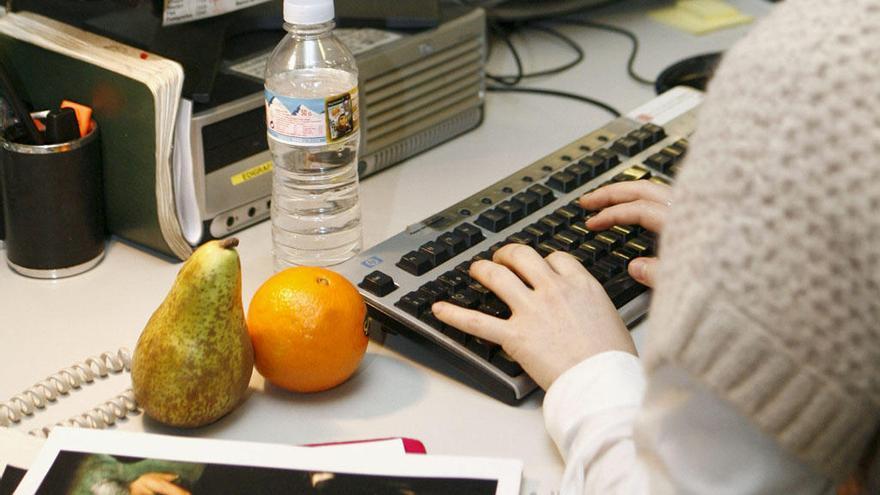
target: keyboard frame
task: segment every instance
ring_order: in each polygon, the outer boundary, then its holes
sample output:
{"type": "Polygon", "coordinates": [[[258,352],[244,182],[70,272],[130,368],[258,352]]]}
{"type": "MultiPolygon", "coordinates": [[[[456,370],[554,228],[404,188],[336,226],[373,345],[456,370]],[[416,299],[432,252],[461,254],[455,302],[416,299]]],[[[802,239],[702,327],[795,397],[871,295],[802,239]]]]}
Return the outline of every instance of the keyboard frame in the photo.
{"type": "MultiPolygon", "coordinates": [[[[441,357],[466,374],[477,388],[503,402],[515,405],[538,387],[525,373],[512,378],[461,344],[394,305],[401,297],[474,256],[588,191],[597,187],[636,164],[671,182],[672,178],[642,164],[647,157],[681,138],[689,138],[695,127],[696,109],[688,107],[673,118],[661,124],[668,136],[630,158],[620,155],[621,163],[572,191],[564,194],[554,188],[555,200],[522,219],[495,233],[481,227],[486,238],[457,255],[417,277],[396,266],[401,256],[465,222],[473,224],[482,211],[494,208],[497,204],[534,184],[545,184],[551,175],[601,148],[608,148],[618,138],[641,127],[643,123],[628,117],[620,117],[545,156],[510,175],[431,216],[363,252],[336,269],[356,285],[373,270],[379,270],[393,278],[398,288],[381,298],[359,287],[368,307],[368,326],[371,338],[395,349],[396,336],[402,336],[433,353],[442,348],[441,357]],[[533,177],[533,182],[523,181],[524,176],[533,177]]],[[[650,291],[646,291],[617,310],[630,328],[646,315],[650,300],[650,291]]]]}

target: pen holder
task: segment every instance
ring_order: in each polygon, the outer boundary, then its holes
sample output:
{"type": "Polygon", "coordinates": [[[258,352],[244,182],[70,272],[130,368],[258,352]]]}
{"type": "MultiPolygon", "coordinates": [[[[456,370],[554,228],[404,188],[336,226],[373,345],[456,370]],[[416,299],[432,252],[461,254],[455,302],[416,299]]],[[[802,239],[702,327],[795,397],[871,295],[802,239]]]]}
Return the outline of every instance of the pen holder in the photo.
{"type": "Polygon", "coordinates": [[[37,278],[54,279],[79,274],[97,265],[103,257],[105,237],[103,203],[101,150],[97,123],[92,120],[88,135],[68,142],[49,145],[31,145],[16,143],[0,137],[0,176],[7,262],[13,270],[23,275],[37,278]]]}

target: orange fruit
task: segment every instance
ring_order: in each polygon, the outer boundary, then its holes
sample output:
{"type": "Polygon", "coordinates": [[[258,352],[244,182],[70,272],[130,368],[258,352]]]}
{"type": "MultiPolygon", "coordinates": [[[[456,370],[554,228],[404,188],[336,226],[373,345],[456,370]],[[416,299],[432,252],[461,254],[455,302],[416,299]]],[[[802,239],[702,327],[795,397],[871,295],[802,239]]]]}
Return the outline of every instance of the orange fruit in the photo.
{"type": "Polygon", "coordinates": [[[248,309],[248,330],[254,346],[256,370],[270,382],[287,390],[298,392],[316,392],[331,388],[345,381],[355,372],[366,350],[368,339],[364,330],[366,307],[362,297],[349,281],[333,271],[316,267],[294,267],[280,272],[267,279],[253,296],[248,309]]]}

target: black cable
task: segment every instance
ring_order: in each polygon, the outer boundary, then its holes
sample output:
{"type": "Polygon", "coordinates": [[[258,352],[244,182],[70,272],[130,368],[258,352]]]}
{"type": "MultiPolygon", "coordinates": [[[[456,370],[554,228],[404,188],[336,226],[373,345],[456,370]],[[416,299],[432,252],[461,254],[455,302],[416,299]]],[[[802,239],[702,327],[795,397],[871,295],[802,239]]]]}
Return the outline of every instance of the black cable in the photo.
{"type": "MultiPolygon", "coordinates": [[[[575,55],[574,59],[566,63],[556,67],[535,72],[524,73],[520,70],[516,75],[496,75],[487,73],[487,78],[504,85],[516,85],[510,81],[515,80],[518,82],[523,79],[552,75],[564,72],[579,64],[583,60],[585,55],[582,47],[569,37],[557,30],[546,26],[541,25],[525,24],[524,28],[540,31],[555,37],[571,48],[575,55]]],[[[506,42],[509,48],[514,55],[515,60],[521,60],[508,35],[506,42]]]]}
{"type": "Polygon", "coordinates": [[[634,70],[635,59],[637,55],[639,47],[639,42],[637,36],[630,31],[613,25],[578,19],[563,18],[553,19],[558,23],[570,24],[613,32],[625,36],[631,40],[632,44],[632,48],[627,63],[627,71],[629,76],[634,80],[640,83],[653,86],[656,82],[640,76],[634,70]]]}
{"type": "Polygon", "coordinates": [[[512,87],[508,86],[487,86],[487,91],[494,92],[513,92],[537,94],[562,97],[576,100],[597,106],[607,111],[617,118],[622,114],[613,107],[603,102],[589,97],[567,92],[541,88],[512,87]]]}
{"type": "Polygon", "coordinates": [[[516,72],[515,76],[496,76],[486,73],[487,78],[496,82],[507,85],[517,85],[522,79],[524,74],[522,62],[518,52],[512,42],[508,33],[501,27],[490,23],[490,29],[499,36],[502,41],[506,44],[514,60],[516,67],[516,72]]]}

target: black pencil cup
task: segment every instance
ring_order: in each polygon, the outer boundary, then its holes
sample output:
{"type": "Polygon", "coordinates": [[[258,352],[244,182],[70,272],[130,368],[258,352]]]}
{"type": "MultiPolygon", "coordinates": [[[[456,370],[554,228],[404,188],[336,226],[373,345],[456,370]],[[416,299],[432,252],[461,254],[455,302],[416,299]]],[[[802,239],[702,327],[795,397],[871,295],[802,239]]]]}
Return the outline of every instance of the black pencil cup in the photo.
{"type": "Polygon", "coordinates": [[[104,255],[105,231],[103,205],[101,149],[97,124],[93,121],[87,136],[68,142],[49,145],[26,145],[0,138],[0,179],[7,262],[13,270],[25,276],[53,279],[74,275],[88,270],[100,262],[104,255]]]}

